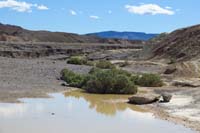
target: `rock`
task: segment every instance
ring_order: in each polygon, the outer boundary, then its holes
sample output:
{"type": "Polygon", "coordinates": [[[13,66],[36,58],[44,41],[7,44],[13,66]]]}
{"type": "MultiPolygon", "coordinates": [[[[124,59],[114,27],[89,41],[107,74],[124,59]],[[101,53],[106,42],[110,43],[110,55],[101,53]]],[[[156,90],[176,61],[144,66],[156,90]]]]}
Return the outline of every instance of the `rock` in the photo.
{"type": "Polygon", "coordinates": [[[161,96],[160,95],[148,94],[138,94],[136,95],[135,95],[129,98],[129,103],[134,104],[142,105],[143,104],[149,104],[159,101],[159,100],[161,96]]]}
{"type": "Polygon", "coordinates": [[[178,70],[175,68],[169,68],[165,70],[164,74],[172,74],[178,70]]]}
{"type": "Polygon", "coordinates": [[[168,93],[164,93],[161,95],[163,99],[163,102],[170,102],[171,98],[172,100],[172,95],[168,93]]]}
{"type": "Polygon", "coordinates": [[[198,82],[196,83],[192,81],[182,80],[178,81],[180,80],[177,80],[173,82],[172,85],[182,87],[200,87],[200,83],[198,82]]]}
{"type": "Polygon", "coordinates": [[[62,84],[60,85],[65,87],[69,86],[66,82],[62,82],[64,83],[60,83],[62,84]]]}

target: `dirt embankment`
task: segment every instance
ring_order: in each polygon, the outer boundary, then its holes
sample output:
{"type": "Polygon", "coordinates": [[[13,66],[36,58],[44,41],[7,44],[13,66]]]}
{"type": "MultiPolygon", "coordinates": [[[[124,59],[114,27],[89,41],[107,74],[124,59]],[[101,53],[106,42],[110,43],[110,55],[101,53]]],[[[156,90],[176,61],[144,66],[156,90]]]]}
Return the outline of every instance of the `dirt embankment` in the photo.
{"type": "Polygon", "coordinates": [[[25,42],[21,43],[15,42],[0,42],[0,56],[6,57],[19,58],[37,58],[46,56],[57,55],[61,55],[59,54],[65,55],[69,55],[86,54],[98,51],[106,50],[121,49],[142,49],[144,44],[123,44],[125,45],[119,44],[105,44],[85,43],[44,43],[46,42],[40,43],[31,43],[25,42]]]}
{"type": "Polygon", "coordinates": [[[154,45],[152,49],[153,54],[154,58],[158,58],[160,59],[165,58],[172,59],[178,61],[187,61],[193,59],[198,59],[200,56],[200,52],[199,54],[200,48],[200,25],[195,25],[195,26],[179,29],[161,38],[161,40],[153,42],[150,42],[154,45]]]}

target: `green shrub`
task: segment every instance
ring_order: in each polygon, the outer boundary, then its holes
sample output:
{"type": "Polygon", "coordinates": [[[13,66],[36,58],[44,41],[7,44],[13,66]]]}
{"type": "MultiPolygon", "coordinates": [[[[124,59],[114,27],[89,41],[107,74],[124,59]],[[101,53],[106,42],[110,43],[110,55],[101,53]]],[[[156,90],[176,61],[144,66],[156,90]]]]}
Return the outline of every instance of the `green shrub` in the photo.
{"type": "Polygon", "coordinates": [[[130,80],[136,84],[137,86],[138,84],[138,80],[139,82],[140,76],[138,75],[131,75],[131,76],[130,80]]]}
{"type": "Polygon", "coordinates": [[[140,76],[135,78],[135,79],[132,77],[132,81],[134,79],[135,83],[135,84],[146,87],[159,87],[163,86],[163,82],[160,77],[159,75],[155,74],[144,74],[140,76]]]}
{"type": "Polygon", "coordinates": [[[115,78],[114,91],[120,94],[122,93],[125,94],[133,94],[137,93],[137,88],[134,83],[134,82],[131,81],[130,78],[125,75],[120,75],[115,78]]]}
{"type": "Polygon", "coordinates": [[[86,58],[77,56],[73,56],[75,57],[71,57],[67,62],[69,64],[82,65],[87,64],[87,62],[86,58]]]}
{"type": "Polygon", "coordinates": [[[137,93],[137,87],[136,85],[147,87],[159,87],[163,85],[163,83],[159,75],[153,74],[152,74],[132,75],[126,71],[117,69],[106,69],[92,68],[90,72],[89,73],[84,75],[78,74],[75,73],[67,69],[62,70],[61,75],[63,80],[67,82],[69,86],[81,88],[85,90],[90,93],[107,94],[133,94],[137,93]]]}
{"type": "Polygon", "coordinates": [[[82,87],[85,79],[85,75],[77,74],[67,69],[65,69],[61,71],[61,79],[65,81],[70,85],[68,86],[75,87],[82,87]]]}
{"type": "Polygon", "coordinates": [[[111,69],[115,68],[115,65],[110,62],[111,61],[101,60],[103,61],[99,61],[96,63],[96,67],[103,69],[111,69]]]}
{"type": "Polygon", "coordinates": [[[99,93],[103,94],[108,92],[108,90],[112,89],[113,85],[113,78],[111,78],[111,76],[106,72],[102,70],[101,71],[93,73],[92,77],[94,78],[90,78],[86,84],[85,88],[86,90],[87,91],[91,93],[99,93]]]}
{"type": "Polygon", "coordinates": [[[132,75],[132,74],[124,70],[113,68],[115,69],[111,69],[111,72],[116,74],[119,75],[125,75],[129,77],[133,76],[132,75]]]}
{"type": "Polygon", "coordinates": [[[90,66],[94,66],[95,64],[95,62],[93,61],[88,61],[84,64],[90,66]]]}
{"type": "Polygon", "coordinates": [[[96,67],[93,67],[89,72],[89,74],[93,74],[98,72],[102,70],[101,69],[96,67]]]}
{"type": "Polygon", "coordinates": [[[77,74],[67,69],[62,70],[61,75],[63,80],[67,82],[70,85],[68,86],[77,87],[84,89],[88,92],[91,93],[110,94],[133,94],[137,93],[137,86],[130,80],[131,74],[130,74],[127,72],[122,70],[112,69],[106,70],[102,70],[98,68],[94,68],[88,73],[90,74],[83,75],[77,74]]]}
{"type": "Polygon", "coordinates": [[[129,74],[128,74],[124,71],[115,69],[107,70],[100,70],[96,68],[96,69],[94,68],[91,73],[91,77],[93,77],[89,79],[85,86],[85,90],[90,93],[110,94],[133,94],[137,93],[137,88],[134,83],[135,82],[131,82],[129,74]]]}

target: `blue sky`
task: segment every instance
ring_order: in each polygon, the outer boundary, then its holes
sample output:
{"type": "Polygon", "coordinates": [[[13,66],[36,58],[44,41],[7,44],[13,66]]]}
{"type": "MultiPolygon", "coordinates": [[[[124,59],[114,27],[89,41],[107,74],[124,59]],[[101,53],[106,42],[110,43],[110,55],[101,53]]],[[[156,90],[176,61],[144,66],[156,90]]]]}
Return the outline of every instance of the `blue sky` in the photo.
{"type": "Polygon", "coordinates": [[[0,22],[7,24],[12,24],[21,26],[28,29],[35,30],[43,30],[60,31],[78,33],[80,34],[94,32],[111,30],[120,31],[134,31],[152,33],[170,32],[178,28],[194,25],[200,23],[200,1],[198,0],[0,0],[0,22]]]}

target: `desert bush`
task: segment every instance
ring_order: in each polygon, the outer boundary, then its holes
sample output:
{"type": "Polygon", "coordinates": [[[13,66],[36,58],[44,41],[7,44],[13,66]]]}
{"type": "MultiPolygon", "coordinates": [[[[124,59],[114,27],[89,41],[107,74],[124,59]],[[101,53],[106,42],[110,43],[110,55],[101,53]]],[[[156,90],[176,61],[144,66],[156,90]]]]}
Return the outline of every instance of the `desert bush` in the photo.
{"type": "Polygon", "coordinates": [[[74,57],[70,57],[70,59],[66,62],[69,64],[82,65],[87,64],[87,61],[85,57],[73,56],[74,57]]]}
{"type": "Polygon", "coordinates": [[[137,93],[137,87],[134,83],[134,82],[131,81],[130,78],[125,75],[120,75],[115,78],[114,91],[120,94],[122,93],[125,94],[133,94],[137,93]]]}
{"type": "Polygon", "coordinates": [[[135,84],[140,85],[138,86],[151,87],[158,87],[163,86],[163,82],[160,77],[159,75],[155,74],[142,74],[141,76],[135,77],[135,80],[132,76],[132,82],[134,79],[135,84]]]}
{"type": "Polygon", "coordinates": [[[111,69],[111,72],[116,74],[119,75],[125,75],[129,77],[129,79],[132,75],[132,74],[124,70],[113,68],[115,69],[111,69]]]}
{"type": "Polygon", "coordinates": [[[68,85],[69,83],[69,86],[74,87],[82,87],[85,79],[85,75],[77,74],[72,71],[71,71],[67,69],[63,69],[61,72],[61,79],[67,82],[68,85]]]}
{"type": "Polygon", "coordinates": [[[139,75],[131,75],[131,76],[130,80],[136,84],[137,86],[138,84],[138,82],[141,76],[139,75]]]}
{"type": "Polygon", "coordinates": [[[107,70],[102,70],[95,68],[89,73],[91,73],[91,77],[86,84],[85,87],[84,87],[87,92],[92,93],[109,94],[133,94],[137,93],[137,88],[134,83],[135,82],[131,82],[129,74],[128,74],[124,71],[115,69],[107,70]]]}
{"type": "Polygon", "coordinates": [[[96,67],[93,67],[89,72],[89,74],[93,74],[98,72],[102,70],[101,69],[96,67]]]}
{"type": "Polygon", "coordinates": [[[81,88],[90,93],[107,94],[133,94],[137,93],[137,87],[136,85],[147,87],[159,87],[163,85],[163,81],[161,80],[160,76],[155,74],[151,74],[133,75],[126,71],[117,69],[116,68],[112,69],[100,69],[95,67],[91,69],[89,73],[84,75],[78,74],[75,73],[67,69],[62,70],[61,75],[63,80],[67,82],[69,86],[81,88]]]}
{"type": "Polygon", "coordinates": [[[99,60],[96,64],[96,67],[103,69],[111,69],[115,68],[115,65],[110,62],[111,61],[102,60],[100,62],[99,60]]]}
{"type": "Polygon", "coordinates": [[[77,74],[67,69],[62,70],[61,75],[63,80],[67,82],[69,85],[69,86],[82,88],[83,89],[90,93],[109,94],[133,94],[137,93],[137,86],[130,80],[131,74],[128,73],[128,72],[121,70],[114,69],[104,70],[98,68],[94,68],[88,73],[90,74],[83,75],[77,74]]]}
{"type": "Polygon", "coordinates": [[[85,64],[85,65],[90,66],[94,66],[95,64],[95,62],[93,61],[87,61],[85,64]]]}

